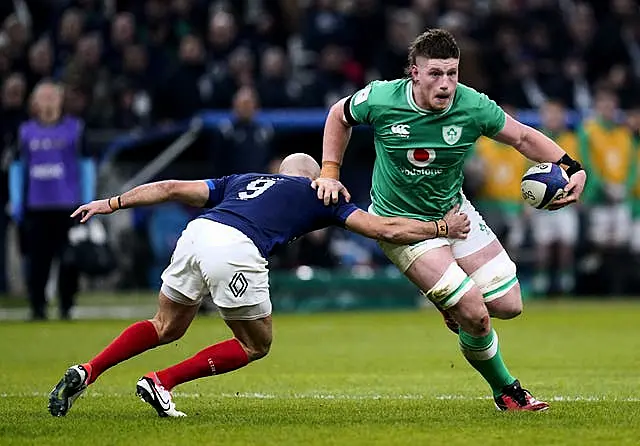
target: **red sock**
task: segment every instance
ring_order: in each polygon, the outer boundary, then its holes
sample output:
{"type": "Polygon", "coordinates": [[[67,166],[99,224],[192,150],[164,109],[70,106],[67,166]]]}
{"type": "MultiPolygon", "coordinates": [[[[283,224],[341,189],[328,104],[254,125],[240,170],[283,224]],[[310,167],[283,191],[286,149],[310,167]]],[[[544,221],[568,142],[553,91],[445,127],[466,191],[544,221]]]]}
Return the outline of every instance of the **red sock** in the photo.
{"type": "Polygon", "coordinates": [[[180,363],[158,372],[157,377],[164,387],[169,390],[179,384],[203,377],[221,374],[235,370],[249,364],[249,359],[245,351],[239,341],[233,338],[208,347],[202,350],[192,357],[180,363]]]}
{"type": "Polygon", "coordinates": [[[159,345],[159,339],[155,327],[151,321],[145,320],[133,324],[127,328],[100,353],[85,365],[90,371],[89,384],[95,381],[99,375],[109,368],[143,352],[159,345]]]}

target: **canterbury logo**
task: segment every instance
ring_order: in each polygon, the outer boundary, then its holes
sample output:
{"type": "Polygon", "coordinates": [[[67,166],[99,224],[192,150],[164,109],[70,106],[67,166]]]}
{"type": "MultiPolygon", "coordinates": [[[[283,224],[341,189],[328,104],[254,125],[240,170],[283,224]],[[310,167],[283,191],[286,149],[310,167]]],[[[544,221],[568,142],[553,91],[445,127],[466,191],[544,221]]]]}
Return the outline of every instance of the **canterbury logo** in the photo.
{"type": "Polygon", "coordinates": [[[391,132],[402,137],[407,137],[410,135],[409,126],[410,125],[404,124],[396,124],[391,127],[391,132]]]}

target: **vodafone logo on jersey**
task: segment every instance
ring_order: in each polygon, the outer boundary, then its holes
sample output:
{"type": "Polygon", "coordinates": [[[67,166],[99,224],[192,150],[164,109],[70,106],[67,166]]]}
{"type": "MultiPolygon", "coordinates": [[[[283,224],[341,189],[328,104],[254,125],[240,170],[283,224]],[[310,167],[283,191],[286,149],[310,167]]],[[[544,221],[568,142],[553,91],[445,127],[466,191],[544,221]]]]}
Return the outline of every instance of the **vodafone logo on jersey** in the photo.
{"type": "Polygon", "coordinates": [[[436,156],[435,151],[431,149],[412,149],[407,152],[407,158],[410,163],[415,166],[420,167],[424,167],[429,165],[435,160],[436,156]]]}

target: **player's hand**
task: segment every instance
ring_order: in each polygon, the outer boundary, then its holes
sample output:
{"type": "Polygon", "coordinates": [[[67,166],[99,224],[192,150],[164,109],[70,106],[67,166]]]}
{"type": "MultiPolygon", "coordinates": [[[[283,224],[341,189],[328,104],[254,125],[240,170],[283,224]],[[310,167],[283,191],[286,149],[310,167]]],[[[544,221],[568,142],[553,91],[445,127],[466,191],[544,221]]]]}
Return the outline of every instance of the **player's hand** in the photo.
{"type": "Polygon", "coordinates": [[[459,205],[455,205],[444,217],[444,219],[447,224],[448,230],[448,238],[461,239],[466,239],[470,230],[470,221],[466,213],[459,213],[459,205]]]}
{"type": "Polygon", "coordinates": [[[71,219],[80,216],[80,223],[84,223],[90,219],[93,215],[100,214],[110,214],[115,211],[109,206],[109,199],[104,199],[102,200],[96,200],[78,207],[71,215],[71,219]]]}
{"type": "Polygon", "coordinates": [[[342,194],[347,202],[351,200],[351,195],[344,185],[338,180],[330,178],[323,178],[321,177],[311,182],[311,187],[316,190],[318,199],[323,200],[324,204],[328,205],[331,203],[338,203],[339,195],[342,194]]]}
{"type": "Polygon", "coordinates": [[[584,189],[587,176],[585,170],[580,170],[571,176],[567,185],[564,189],[565,193],[565,196],[552,202],[548,207],[549,210],[556,210],[578,201],[584,189]]]}

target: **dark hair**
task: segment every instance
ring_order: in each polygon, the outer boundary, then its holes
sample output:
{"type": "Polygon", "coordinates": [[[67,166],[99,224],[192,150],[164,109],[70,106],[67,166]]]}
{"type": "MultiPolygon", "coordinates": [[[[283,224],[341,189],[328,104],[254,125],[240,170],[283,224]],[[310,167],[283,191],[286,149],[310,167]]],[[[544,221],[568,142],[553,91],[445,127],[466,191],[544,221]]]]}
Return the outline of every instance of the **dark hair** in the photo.
{"type": "Polygon", "coordinates": [[[437,28],[427,30],[418,36],[409,46],[408,65],[405,72],[409,74],[412,65],[415,65],[417,57],[424,57],[428,59],[448,59],[452,58],[457,59],[460,57],[460,50],[452,34],[446,30],[437,28]]]}

